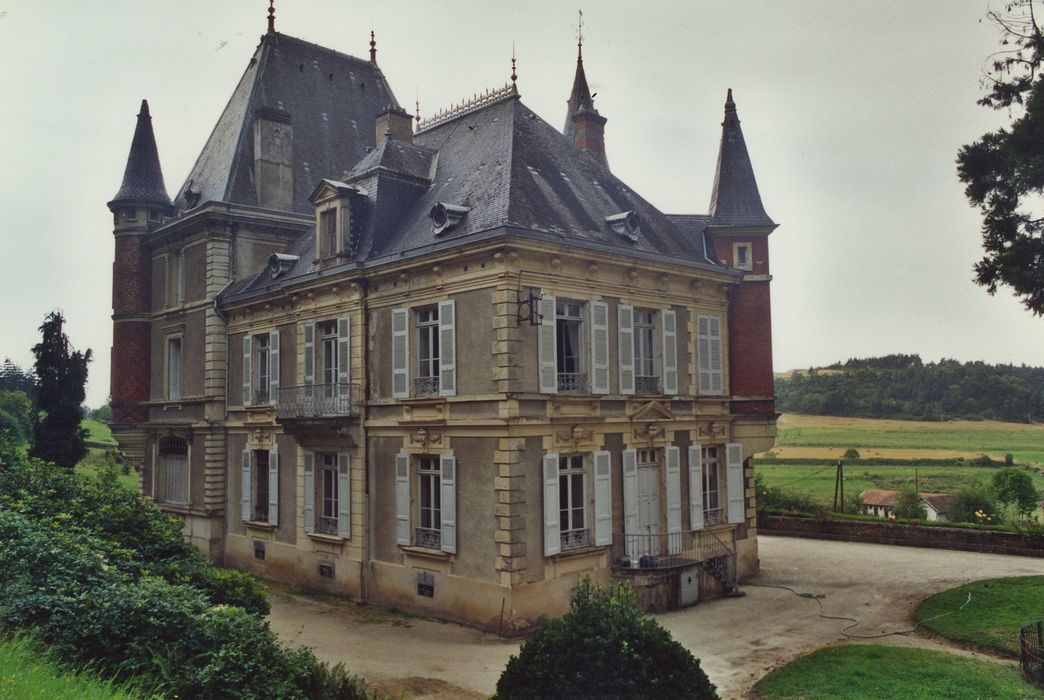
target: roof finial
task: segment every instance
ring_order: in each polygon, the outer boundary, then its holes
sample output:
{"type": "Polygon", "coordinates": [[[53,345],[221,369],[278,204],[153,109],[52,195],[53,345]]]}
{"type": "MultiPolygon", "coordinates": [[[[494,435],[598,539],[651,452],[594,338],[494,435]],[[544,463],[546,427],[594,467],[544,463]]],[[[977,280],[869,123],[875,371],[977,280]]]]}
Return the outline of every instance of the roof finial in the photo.
{"type": "Polygon", "coordinates": [[[582,10],[579,10],[579,20],[577,33],[578,43],[578,61],[582,60],[582,45],[583,37],[582,33],[583,27],[583,17],[582,10]]]}
{"type": "Polygon", "coordinates": [[[735,103],[733,99],[732,89],[728,87],[727,93],[727,97],[726,101],[725,106],[726,111],[736,111],[736,107],[735,103]]]}
{"type": "Polygon", "coordinates": [[[515,43],[513,40],[512,45],[512,56],[511,60],[512,64],[512,71],[511,75],[512,87],[513,92],[517,93],[517,87],[516,83],[517,79],[516,64],[515,43]]]}
{"type": "Polygon", "coordinates": [[[275,17],[274,0],[270,0],[270,5],[268,11],[268,27],[267,29],[268,33],[275,33],[275,17]]]}
{"type": "Polygon", "coordinates": [[[370,54],[371,63],[376,64],[376,55],[377,51],[376,48],[375,33],[371,28],[370,54]]]}
{"type": "Polygon", "coordinates": [[[417,126],[419,126],[421,119],[419,108],[419,86],[417,89],[415,107],[415,121],[417,126]]]}

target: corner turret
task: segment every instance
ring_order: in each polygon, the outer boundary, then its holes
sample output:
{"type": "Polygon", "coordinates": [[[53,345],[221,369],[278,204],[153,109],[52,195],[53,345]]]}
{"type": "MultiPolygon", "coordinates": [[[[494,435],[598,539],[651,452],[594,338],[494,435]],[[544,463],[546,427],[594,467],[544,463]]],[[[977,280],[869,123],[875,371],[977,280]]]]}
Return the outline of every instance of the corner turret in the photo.
{"type": "Polygon", "coordinates": [[[578,57],[572,90],[567,103],[567,114],[563,133],[581,149],[589,152],[600,162],[608,168],[604,138],[604,129],[607,119],[599,114],[595,108],[584,70],[582,54],[582,35],[578,41],[578,57]]]}

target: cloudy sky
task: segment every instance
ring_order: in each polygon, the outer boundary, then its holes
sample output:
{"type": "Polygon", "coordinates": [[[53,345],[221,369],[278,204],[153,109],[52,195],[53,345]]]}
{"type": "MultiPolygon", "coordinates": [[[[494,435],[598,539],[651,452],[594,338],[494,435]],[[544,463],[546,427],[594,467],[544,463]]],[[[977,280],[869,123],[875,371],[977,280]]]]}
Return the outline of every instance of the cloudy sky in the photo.
{"type": "MultiPolygon", "coordinates": [[[[1008,119],[976,105],[983,61],[997,45],[997,33],[985,20],[986,0],[911,1],[681,0],[674,2],[597,2],[584,6],[586,73],[606,124],[608,158],[615,174],[662,209],[674,213],[703,213],[707,210],[726,88],[732,87],[767,212],[781,225],[771,237],[775,367],[781,370],[892,352],[919,353],[924,357],[1043,365],[1044,321],[1035,318],[1005,291],[992,298],[971,282],[973,264],[980,256],[979,216],[966,204],[953,167],[957,149],[1008,119]]],[[[0,0],[0,229],[4,248],[0,295],[5,301],[0,354],[28,368],[42,318],[53,308],[64,309],[74,346],[94,349],[87,403],[98,406],[108,394],[112,241],[110,215],[105,205],[119,187],[140,100],[149,100],[168,190],[173,194],[183,181],[266,27],[266,0],[181,0],[177,2],[37,0],[0,0]]],[[[279,0],[277,30],[354,55],[367,56],[370,27],[377,31],[378,59],[400,102],[411,108],[419,95],[422,116],[508,79],[514,41],[522,100],[555,126],[561,123],[575,65],[576,6],[558,0],[382,2],[279,0]]]]}

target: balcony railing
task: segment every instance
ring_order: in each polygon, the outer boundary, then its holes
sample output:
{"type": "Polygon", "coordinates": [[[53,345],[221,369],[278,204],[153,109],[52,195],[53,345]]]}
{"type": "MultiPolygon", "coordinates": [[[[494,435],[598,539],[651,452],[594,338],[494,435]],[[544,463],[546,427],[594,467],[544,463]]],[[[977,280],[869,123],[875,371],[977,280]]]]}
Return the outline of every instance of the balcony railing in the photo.
{"type": "Polygon", "coordinates": [[[587,377],[586,373],[560,373],[557,374],[557,388],[559,393],[587,393],[587,377]]]}
{"type": "Polygon", "coordinates": [[[316,530],[319,534],[330,535],[338,535],[338,518],[336,517],[316,516],[316,530]]]}
{"type": "Polygon", "coordinates": [[[441,531],[437,529],[433,529],[418,527],[415,530],[415,546],[427,548],[436,549],[441,549],[441,531]]]}
{"type": "Polygon", "coordinates": [[[659,382],[659,378],[655,376],[635,376],[635,393],[640,394],[660,394],[659,382]]]}
{"type": "Polygon", "coordinates": [[[719,507],[715,508],[704,508],[704,526],[707,527],[718,525],[725,523],[724,512],[724,507],[719,507]]]}
{"type": "Polygon", "coordinates": [[[563,552],[569,550],[582,548],[591,546],[591,540],[589,530],[580,530],[564,531],[560,533],[560,548],[563,552]]]}
{"type": "Polygon", "coordinates": [[[731,544],[714,532],[703,530],[696,530],[676,533],[614,534],[611,551],[613,566],[619,568],[663,569],[701,563],[723,582],[734,585],[736,573],[736,559],[735,530],[731,534],[731,544]]]}
{"type": "Polygon", "coordinates": [[[279,397],[276,409],[277,418],[286,419],[321,418],[352,415],[358,412],[359,392],[359,385],[355,383],[338,383],[336,384],[319,384],[279,388],[279,397]]]}
{"type": "Polygon", "coordinates": [[[440,387],[439,377],[418,377],[414,379],[414,396],[435,396],[439,395],[440,387]]]}

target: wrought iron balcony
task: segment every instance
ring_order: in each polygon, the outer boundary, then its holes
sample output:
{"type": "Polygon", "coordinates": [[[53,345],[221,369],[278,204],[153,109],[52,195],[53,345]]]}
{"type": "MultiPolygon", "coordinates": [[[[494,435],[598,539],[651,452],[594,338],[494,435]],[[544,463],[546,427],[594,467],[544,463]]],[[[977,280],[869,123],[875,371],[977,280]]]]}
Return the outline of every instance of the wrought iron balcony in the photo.
{"type": "Polygon", "coordinates": [[[338,518],[336,517],[316,516],[316,532],[320,534],[329,535],[338,535],[338,518]]]}
{"type": "Polygon", "coordinates": [[[715,508],[704,508],[704,526],[707,527],[723,524],[725,522],[724,515],[724,507],[719,507],[715,508]]]}
{"type": "Polygon", "coordinates": [[[418,527],[415,530],[415,546],[433,549],[441,549],[441,531],[437,529],[433,529],[418,527]]]}
{"type": "Polygon", "coordinates": [[[585,529],[581,530],[564,531],[560,533],[560,547],[563,552],[569,550],[577,549],[590,546],[592,544],[589,531],[585,529]]]}
{"type": "Polygon", "coordinates": [[[655,376],[635,376],[635,394],[660,394],[659,378],[655,376]]]}
{"type": "Polygon", "coordinates": [[[414,380],[414,396],[438,396],[440,389],[440,383],[438,375],[433,377],[416,377],[414,380]]]}
{"type": "Polygon", "coordinates": [[[557,387],[559,393],[575,393],[577,394],[588,393],[587,386],[587,377],[586,373],[563,373],[559,372],[557,375],[557,387]]]}
{"type": "Polygon", "coordinates": [[[308,419],[354,415],[358,412],[359,394],[359,385],[355,383],[339,383],[335,384],[319,384],[279,388],[279,396],[275,415],[280,419],[308,419]]]}

